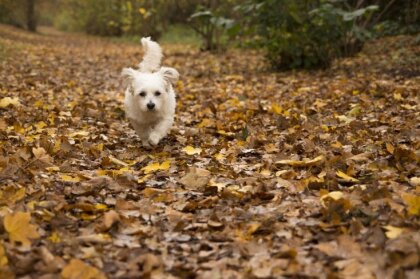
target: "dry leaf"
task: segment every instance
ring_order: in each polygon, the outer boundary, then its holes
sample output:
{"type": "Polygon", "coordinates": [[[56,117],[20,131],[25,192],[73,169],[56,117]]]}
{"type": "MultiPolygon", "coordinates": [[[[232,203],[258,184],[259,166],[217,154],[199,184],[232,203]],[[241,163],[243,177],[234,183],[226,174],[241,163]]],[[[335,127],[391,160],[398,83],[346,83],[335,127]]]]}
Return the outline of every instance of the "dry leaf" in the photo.
{"type": "Polygon", "coordinates": [[[275,162],[276,164],[283,165],[288,165],[298,167],[304,167],[318,165],[322,164],[326,158],[322,155],[319,156],[313,159],[305,159],[300,161],[294,160],[280,160],[275,162]]]}
{"type": "Polygon", "coordinates": [[[4,248],[2,244],[0,242],[0,268],[5,266],[8,265],[8,259],[4,248]]]}
{"type": "Polygon", "coordinates": [[[183,151],[188,155],[196,155],[194,154],[201,155],[199,154],[203,151],[202,150],[201,148],[195,148],[191,146],[187,146],[181,150],[183,151]]]}
{"type": "Polygon", "coordinates": [[[359,180],[350,176],[345,173],[341,171],[337,171],[336,174],[336,175],[342,179],[344,180],[342,181],[355,183],[359,182],[359,180]]]}
{"type": "Polygon", "coordinates": [[[410,215],[420,215],[420,195],[415,195],[407,193],[402,194],[402,198],[408,207],[407,210],[410,215]]]}
{"type": "Polygon", "coordinates": [[[48,154],[47,153],[45,149],[41,147],[37,148],[33,148],[32,151],[34,155],[35,158],[40,162],[41,162],[47,166],[52,166],[52,161],[53,161],[52,157],[48,154]]]}
{"type": "Polygon", "coordinates": [[[210,180],[210,172],[204,169],[196,168],[192,167],[186,175],[179,180],[180,183],[184,185],[187,189],[196,190],[206,185],[210,180]]]}
{"type": "Polygon", "coordinates": [[[18,106],[20,105],[19,98],[17,97],[11,98],[9,97],[5,97],[0,100],[0,108],[4,108],[10,105],[14,106],[18,106]]]}
{"type": "Polygon", "coordinates": [[[9,235],[9,239],[13,242],[20,242],[25,247],[30,247],[31,245],[30,239],[36,239],[41,236],[38,234],[36,226],[29,223],[31,218],[30,212],[16,212],[13,214],[9,214],[4,217],[4,226],[9,235]]]}
{"type": "Polygon", "coordinates": [[[152,172],[163,170],[168,170],[170,167],[170,161],[168,160],[166,161],[165,161],[160,164],[158,162],[150,164],[145,167],[144,167],[140,170],[143,170],[145,174],[148,174],[152,172]]]}
{"type": "Polygon", "coordinates": [[[64,267],[64,268],[60,274],[62,279],[105,279],[106,277],[103,273],[94,267],[91,266],[86,264],[82,261],[78,259],[72,259],[68,265],[64,267]]]}
{"type": "Polygon", "coordinates": [[[75,177],[68,175],[64,174],[60,174],[61,180],[65,182],[74,182],[72,183],[80,182],[80,178],[76,176],[77,177],[75,177]]]}
{"type": "Polygon", "coordinates": [[[111,228],[113,224],[114,224],[119,221],[120,221],[120,217],[118,213],[112,209],[104,214],[104,218],[103,225],[104,230],[107,230],[111,228]]]}
{"type": "Polygon", "coordinates": [[[389,225],[385,226],[382,227],[386,230],[385,235],[389,238],[391,239],[396,238],[403,233],[404,230],[405,229],[396,227],[389,225]]]}

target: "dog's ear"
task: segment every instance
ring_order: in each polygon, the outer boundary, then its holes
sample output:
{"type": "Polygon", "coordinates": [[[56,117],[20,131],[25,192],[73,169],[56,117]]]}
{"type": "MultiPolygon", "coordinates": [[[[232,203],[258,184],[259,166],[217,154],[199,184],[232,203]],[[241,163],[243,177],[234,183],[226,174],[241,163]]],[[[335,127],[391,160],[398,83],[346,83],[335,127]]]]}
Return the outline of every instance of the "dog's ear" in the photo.
{"type": "Polygon", "coordinates": [[[137,71],[131,68],[124,68],[121,73],[121,75],[124,79],[123,81],[123,85],[125,88],[130,87],[131,89],[137,71]]]}
{"type": "Polygon", "coordinates": [[[167,67],[161,67],[161,68],[159,71],[163,77],[165,81],[173,85],[177,82],[179,78],[179,74],[178,71],[173,68],[167,67]]]}

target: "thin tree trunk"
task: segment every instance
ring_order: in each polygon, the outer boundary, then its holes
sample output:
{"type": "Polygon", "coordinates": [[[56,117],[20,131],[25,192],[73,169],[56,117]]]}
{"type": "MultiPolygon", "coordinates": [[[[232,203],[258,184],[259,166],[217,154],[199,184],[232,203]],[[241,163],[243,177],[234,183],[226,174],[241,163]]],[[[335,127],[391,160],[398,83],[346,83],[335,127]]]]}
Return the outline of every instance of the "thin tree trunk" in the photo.
{"type": "Polygon", "coordinates": [[[35,4],[36,0],[27,0],[27,27],[29,31],[36,32],[37,25],[35,13],[35,4]]]}

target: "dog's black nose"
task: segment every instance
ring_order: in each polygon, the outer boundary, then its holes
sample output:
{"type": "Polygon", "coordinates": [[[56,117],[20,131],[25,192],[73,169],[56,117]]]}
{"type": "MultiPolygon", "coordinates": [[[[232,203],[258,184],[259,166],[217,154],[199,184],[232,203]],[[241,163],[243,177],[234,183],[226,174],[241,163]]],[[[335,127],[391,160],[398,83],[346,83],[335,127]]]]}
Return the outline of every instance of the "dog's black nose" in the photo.
{"type": "Polygon", "coordinates": [[[147,108],[150,110],[153,110],[155,108],[155,104],[150,102],[150,103],[147,104],[147,108]]]}

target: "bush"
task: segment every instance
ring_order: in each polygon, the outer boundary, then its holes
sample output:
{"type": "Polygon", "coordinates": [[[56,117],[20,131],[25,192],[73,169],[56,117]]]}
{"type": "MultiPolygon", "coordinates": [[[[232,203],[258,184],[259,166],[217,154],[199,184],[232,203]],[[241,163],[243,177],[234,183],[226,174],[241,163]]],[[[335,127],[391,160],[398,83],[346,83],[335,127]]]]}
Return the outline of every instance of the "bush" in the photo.
{"type": "Polygon", "coordinates": [[[373,6],[357,9],[353,9],[345,0],[297,0],[293,1],[281,0],[272,0],[260,1],[252,0],[236,8],[250,16],[251,20],[248,19],[248,26],[252,27],[253,34],[259,37],[259,42],[267,51],[267,58],[275,69],[311,68],[328,66],[333,59],[337,57],[351,55],[360,50],[365,40],[370,37],[370,33],[360,24],[362,18],[368,17],[377,7],[373,6]]]}
{"type": "Polygon", "coordinates": [[[228,19],[224,17],[215,15],[212,11],[208,10],[203,10],[205,11],[200,11],[193,14],[189,17],[190,26],[201,36],[203,43],[201,50],[209,50],[211,51],[220,50],[222,46],[222,37],[226,31],[233,27],[234,22],[232,19],[228,19]]]}

